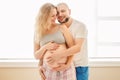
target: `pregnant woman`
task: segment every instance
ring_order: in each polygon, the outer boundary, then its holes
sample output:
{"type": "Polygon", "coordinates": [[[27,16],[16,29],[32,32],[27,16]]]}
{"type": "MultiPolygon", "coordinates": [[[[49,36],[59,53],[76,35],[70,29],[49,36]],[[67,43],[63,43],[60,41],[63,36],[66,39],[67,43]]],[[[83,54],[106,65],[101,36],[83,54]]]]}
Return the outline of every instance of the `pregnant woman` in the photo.
{"type": "MultiPolygon", "coordinates": [[[[73,63],[69,63],[71,64],[69,68],[65,70],[60,71],[56,71],[52,69],[58,67],[59,67],[67,63],[70,59],[69,57],[63,58],[62,57],[60,61],[57,61],[51,64],[47,62],[48,55],[49,56],[55,51],[61,51],[67,49],[67,48],[72,46],[73,44],[74,46],[74,41],[72,37],[72,36],[69,31],[64,24],[59,24],[55,23],[57,16],[57,12],[56,8],[53,4],[49,3],[44,4],[42,7],[41,7],[37,17],[35,30],[34,45],[34,52],[35,58],[40,60],[40,66],[41,66],[45,69],[43,73],[41,73],[42,79],[45,80],[76,80],[75,68],[74,67],[73,63]]],[[[72,58],[71,59],[72,61],[72,58]]]]}

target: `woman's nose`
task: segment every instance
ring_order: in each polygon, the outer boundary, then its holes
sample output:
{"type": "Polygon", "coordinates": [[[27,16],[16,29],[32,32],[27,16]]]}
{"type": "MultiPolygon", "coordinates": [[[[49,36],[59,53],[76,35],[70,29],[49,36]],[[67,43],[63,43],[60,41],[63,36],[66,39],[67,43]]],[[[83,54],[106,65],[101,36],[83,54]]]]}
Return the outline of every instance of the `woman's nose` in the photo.
{"type": "Polygon", "coordinates": [[[54,16],[54,19],[58,18],[56,17],[58,16],[54,16]]]}

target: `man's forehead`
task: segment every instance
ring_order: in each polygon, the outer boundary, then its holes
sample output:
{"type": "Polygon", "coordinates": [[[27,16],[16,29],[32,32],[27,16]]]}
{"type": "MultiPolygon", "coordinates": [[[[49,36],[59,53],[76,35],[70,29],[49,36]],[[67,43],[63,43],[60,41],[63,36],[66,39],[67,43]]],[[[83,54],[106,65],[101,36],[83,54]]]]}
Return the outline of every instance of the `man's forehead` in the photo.
{"type": "Polygon", "coordinates": [[[60,5],[58,5],[57,8],[60,9],[68,9],[68,7],[62,4],[60,5]]]}

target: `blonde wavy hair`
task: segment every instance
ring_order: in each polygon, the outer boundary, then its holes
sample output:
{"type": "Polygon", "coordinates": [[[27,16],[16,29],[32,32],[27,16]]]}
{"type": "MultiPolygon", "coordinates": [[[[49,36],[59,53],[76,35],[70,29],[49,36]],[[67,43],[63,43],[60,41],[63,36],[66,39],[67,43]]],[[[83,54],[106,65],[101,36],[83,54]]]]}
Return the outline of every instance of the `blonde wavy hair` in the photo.
{"type": "Polygon", "coordinates": [[[55,9],[56,8],[53,4],[49,3],[45,3],[40,9],[36,18],[35,29],[35,31],[37,35],[39,38],[40,40],[45,34],[46,30],[48,30],[49,29],[51,25],[50,16],[52,9],[55,9]]]}

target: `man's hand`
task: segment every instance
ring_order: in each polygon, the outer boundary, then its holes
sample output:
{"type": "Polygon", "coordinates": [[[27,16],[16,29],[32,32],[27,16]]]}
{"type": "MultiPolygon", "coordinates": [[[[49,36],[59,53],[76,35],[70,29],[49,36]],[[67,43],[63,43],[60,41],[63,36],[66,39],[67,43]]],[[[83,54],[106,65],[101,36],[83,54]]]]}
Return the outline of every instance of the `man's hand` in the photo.
{"type": "Polygon", "coordinates": [[[61,52],[59,51],[51,51],[52,54],[48,57],[47,56],[47,61],[50,65],[51,64],[58,61],[62,58],[61,52]]]}
{"type": "Polygon", "coordinates": [[[42,79],[43,80],[47,79],[46,78],[44,74],[45,70],[41,65],[39,68],[39,73],[42,79]]]}

